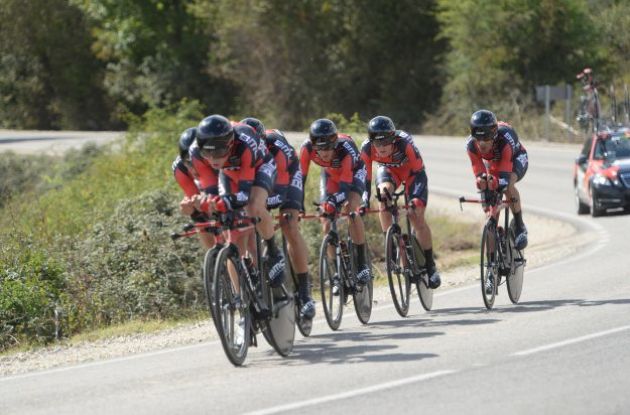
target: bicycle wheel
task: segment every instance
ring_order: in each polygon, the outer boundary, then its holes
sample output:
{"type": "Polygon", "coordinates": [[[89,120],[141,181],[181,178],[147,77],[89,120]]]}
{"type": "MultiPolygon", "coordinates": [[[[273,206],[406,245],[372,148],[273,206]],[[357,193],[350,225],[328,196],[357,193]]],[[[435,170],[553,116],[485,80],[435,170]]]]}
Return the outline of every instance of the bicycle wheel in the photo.
{"type": "MultiPolygon", "coordinates": [[[[258,321],[261,325],[263,336],[272,348],[279,354],[284,357],[292,351],[295,337],[295,308],[294,304],[292,283],[286,277],[286,273],[283,279],[284,283],[279,288],[272,288],[269,283],[268,272],[267,268],[262,260],[261,274],[264,277],[260,279],[260,288],[261,296],[265,304],[269,307],[271,314],[266,318],[258,321]]],[[[260,241],[258,241],[258,247],[260,247],[260,241]]]]}
{"type": "MultiPolygon", "coordinates": [[[[417,291],[422,306],[426,311],[430,311],[433,303],[433,290],[429,286],[429,277],[425,267],[417,283],[417,291]]],[[[424,267],[426,263],[426,258],[417,238],[413,234],[412,241],[412,245],[416,264],[424,267]]]]}
{"type": "Polygon", "coordinates": [[[337,330],[341,323],[343,312],[343,307],[344,289],[341,277],[340,272],[337,268],[336,256],[329,257],[328,252],[329,246],[334,248],[330,235],[327,235],[322,242],[320,251],[319,264],[320,286],[322,304],[327,323],[332,330],[337,330]]]}
{"type": "Polygon", "coordinates": [[[204,262],[202,268],[202,276],[206,298],[211,317],[214,323],[214,315],[213,311],[214,305],[214,299],[213,292],[215,264],[216,259],[219,252],[223,247],[223,245],[217,244],[215,246],[207,250],[204,258],[204,262]]]}
{"type": "MultiPolygon", "coordinates": [[[[355,289],[353,293],[353,301],[356,315],[362,324],[368,324],[371,314],[373,299],[373,278],[364,286],[355,285],[355,289]]],[[[352,256],[352,274],[356,275],[358,267],[356,262],[357,254],[356,249],[349,237],[347,241],[348,249],[352,256]]],[[[372,266],[370,258],[369,249],[366,241],[363,246],[366,260],[370,268],[370,272],[372,275],[372,266]]]]}
{"type": "Polygon", "coordinates": [[[390,291],[395,308],[399,315],[403,317],[407,316],[409,309],[409,301],[411,284],[407,275],[409,271],[405,248],[400,235],[400,230],[394,226],[390,226],[386,233],[385,242],[386,264],[386,269],[390,291]]]}
{"type": "Polygon", "coordinates": [[[288,281],[291,281],[293,287],[287,287],[293,294],[294,298],[295,312],[295,320],[299,331],[304,337],[308,337],[310,335],[312,328],[312,320],[300,318],[300,311],[301,303],[299,300],[299,290],[298,292],[299,283],[297,275],[292,266],[288,250],[286,238],[282,235],[283,251],[288,266],[287,267],[290,278],[288,281]]]}
{"type": "Polygon", "coordinates": [[[519,301],[522,290],[524,270],[525,262],[523,252],[515,248],[515,225],[514,220],[512,220],[509,227],[508,242],[509,248],[511,252],[511,259],[510,274],[507,279],[508,294],[511,302],[515,304],[519,301]]]}
{"type": "Polygon", "coordinates": [[[230,244],[220,250],[215,262],[214,296],[215,300],[214,314],[215,318],[215,325],[225,353],[231,363],[236,366],[241,366],[245,360],[247,355],[251,332],[251,317],[249,303],[250,299],[246,287],[246,281],[243,275],[239,275],[239,281],[241,289],[241,307],[234,303],[235,293],[229,274],[228,269],[236,270],[240,269],[238,250],[230,244]]]}
{"type": "Polygon", "coordinates": [[[495,249],[491,251],[490,246],[489,234],[495,229],[487,224],[484,227],[482,235],[481,244],[480,262],[481,286],[482,295],[484,303],[487,309],[492,309],[497,292],[498,270],[496,263],[490,260],[492,251],[496,259],[496,242],[495,245],[495,249]],[[487,283],[490,279],[492,288],[488,293],[486,287],[487,283]]]}

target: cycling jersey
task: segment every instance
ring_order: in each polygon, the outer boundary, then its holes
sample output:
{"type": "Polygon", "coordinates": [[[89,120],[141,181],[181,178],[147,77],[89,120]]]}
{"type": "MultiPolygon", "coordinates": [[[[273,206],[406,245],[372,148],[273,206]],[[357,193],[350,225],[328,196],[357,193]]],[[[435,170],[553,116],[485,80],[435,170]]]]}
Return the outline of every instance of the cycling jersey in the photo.
{"type": "Polygon", "coordinates": [[[366,173],[365,166],[360,157],[358,149],[356,145],[350,136],[345,134],[338,134],[338,139],[334,151],[333,158],[329,162],[322,160],[313,147],[312,143],[309,138],[303,143],[300,152],[300,163],[304,183],[306,180],[311,160],[323,168],[321,176],[321,195],[323,200],[332,195],[338,205],[342,204],[348,197],[349,192],[352,191],[361,195],[365,189],[365,179],[366,173]]]}
{"type": "Polygon", "coordinates": [[[486,172],[499,178],[499,187],[504,188],[509,184],[510,176],[512,172],[516,173],[518,182],[525,174],[528,164],[527,151],[519,139],[514,129],[508,124],[503,122],[499,122],[498,134],[497,138],[493,140],[492,147],[488,153],[482,153],[475,139],[471,136],[469,136],[466,144],[467,152],[472,164],[473,171],[476,177],[486,172]]]}
{"type": "Polygon", "coordinates": [[[277,175],[272,194],[268,197],[267,206],[270,209],[278,207],[282,209],[295,209],[299,210],[302,208],[303,190],[302,176],[296,151],[288,142],[282,131],[275,130],[267,130],[265,134],[265,142],[268,150],[273,157],[276,165],[277,175]]]}
{"type": "Polygon", "coordinates": [[[275,162],[263,143],[257,139],[254,131],[249,125],[234,123],[234,141],[230,152],[225,163],[220,171],[213,169],[209,162],[201,156],[201,152],[198,146],[191,147],[191,158],[194,167],[199,175],[200,187],[207,195],[219,195],[219,180],[221,175],[226,181],[225,192],[230,198],[231,207],[238,208],[243,207],[248,203],[251,186],[263,187],[267,192],[271,193],[275,177],[275,162]]]}
{"type": "Polygon", "coordinates": [[[376,181],[377,185],[384,182],[390,182],[397,188],[402,182],[406,183],[406,191],[409,198],[419,198],[426,204],[427,198],[426,174],[424,174],[424,163],[420,153],[413,141],[413,137],[404,131],[398,130],[393,143],[393,152],[387,157],[379,156],[373,144],[367,139],[363,144],[361,150],[361,157],[365,164],[367,169],[366,191],[363,196],[364,202],[368,203],[371,194],[372,162],[376,162],[378,166],[376,181]]]}

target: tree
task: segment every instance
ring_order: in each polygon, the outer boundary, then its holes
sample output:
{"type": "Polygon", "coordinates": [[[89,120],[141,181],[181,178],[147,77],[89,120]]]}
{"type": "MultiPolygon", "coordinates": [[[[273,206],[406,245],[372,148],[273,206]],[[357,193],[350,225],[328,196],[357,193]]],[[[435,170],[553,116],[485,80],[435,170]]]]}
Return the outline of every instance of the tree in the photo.
{"type": "Polygon", "coordinates": [[[26,2],[18,0],[3,0],[0,10],[0,114],[0,126],[7,128],[30,128],[51,129],[55,128],[78,129],[91,129],[102,128],[108,124],[108,111],[101,86],[101,67],[91,54],[88,34],[83,15],[76,7],[70,5],[64,0],[33,0],[26,2]]]}

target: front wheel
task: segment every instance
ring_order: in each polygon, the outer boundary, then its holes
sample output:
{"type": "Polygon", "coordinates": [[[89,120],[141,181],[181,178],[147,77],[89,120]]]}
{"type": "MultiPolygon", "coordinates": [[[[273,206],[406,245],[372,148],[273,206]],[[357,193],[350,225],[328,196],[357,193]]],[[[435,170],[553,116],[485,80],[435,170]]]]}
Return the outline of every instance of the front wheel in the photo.
{"type": "Polygon", "coordinates": [[[245,277],[239,271],[240,267],[238,250],[234,246],[230,245],[220,250],[218,254],[215,263],[214,295],[215,301],[213,313],[218,334],[226,355],[231,363],[236,366],[241,366],[245,360],[247,355],[251,333],[251,323],[250,302],[245,277]],[[236,302],[236,292],[230,277],[230,271],[234,274],[238,272],[238,277],[240,288],[240,304],[236,302]]]}
{"type": "Polygon", "coordinates": [[[291,278],[294,296],[295,314],[295,320],[299,331],[304,337],[308,337],[310,335],[312,328],[312,320],[300,318],[300,308],[302,304],[299,300],[299,283],[297,275],[292,265],[290,254],[289,256],[287,241],[284,235],[282,237],[283,247],[283,251],[287,265],[288,272],[291,278]]]}
{"type": "Polygon", "coordinates": [[[480,276],[482,296],[485,305],[487,309],[492,309],[495,299],[497,291],[498,275],[498,267],[496,261],[497,255],[496,242],[496,236],[491,248],[490,237],[492,234],[494,228],[487,224],[483,230],[481,241],[480,264],[480,276]]]}
{"type": "Polygon", "coordinates": [[[214,307],[215,303],[213,294],[214,290],[214,282],[215,262],[219,252],[223,247],[223,245],[217,244],[215,246],[207,250],[204,258],[204,262],[202,268],[202,276],[207,302],[211,317],[214,323],[214,307]]]}
{"type": "Polygon", "coordinates": [[[385,240],[386,268],[390,291],[395,308],[400,316],[405,317],[408,315],[409,307],[409,301],[411,284],[407,275],[407,273],[411,272],[406,254],[406,250],[400,233],[400,229],[394,226],[390,226],[386,234],[385,240]]]}
{"type": "Polygon", "coordinates": [[[320,248],[319,265],[320,283],[321,299],[324,312],[329,327],[333,330],[338,330],[342,319],[343,311],[344,285],[342,280],[341,271],[337,267],[337,263],[336,256],[332,254],[336,247],[332,240],[330,235],[326,235],[320,248]]]}

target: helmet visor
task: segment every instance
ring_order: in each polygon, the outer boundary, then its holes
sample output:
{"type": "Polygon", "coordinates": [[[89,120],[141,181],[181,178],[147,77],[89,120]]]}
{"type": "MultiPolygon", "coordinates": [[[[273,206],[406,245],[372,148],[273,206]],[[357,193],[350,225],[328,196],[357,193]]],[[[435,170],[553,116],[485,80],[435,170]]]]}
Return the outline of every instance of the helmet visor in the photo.
{"type": "Polygon", "coordinates": [[[312,140],[315,150],[319,151],[326,150],[331,150],[335,148],[337,140],[337,134],[327,136],[314,138],[312,140]]]}
{"type": "Polygon", "coordinates": [[[217,147],[211,147],[209,146],[201,148],[201,153],[204,158],[211,159],[215,159],[222,158],[226,156],[230,153],[231,149],[231,143],[227,144],[228,145],[217,147]]]}
{"type": "Polygon", "coordinates": [[[495,126],[481,126],[479,127],[475,127],[471,129],[471,135],[478,141],[491,141],[496,137],[498,128],[495,126]]]}

